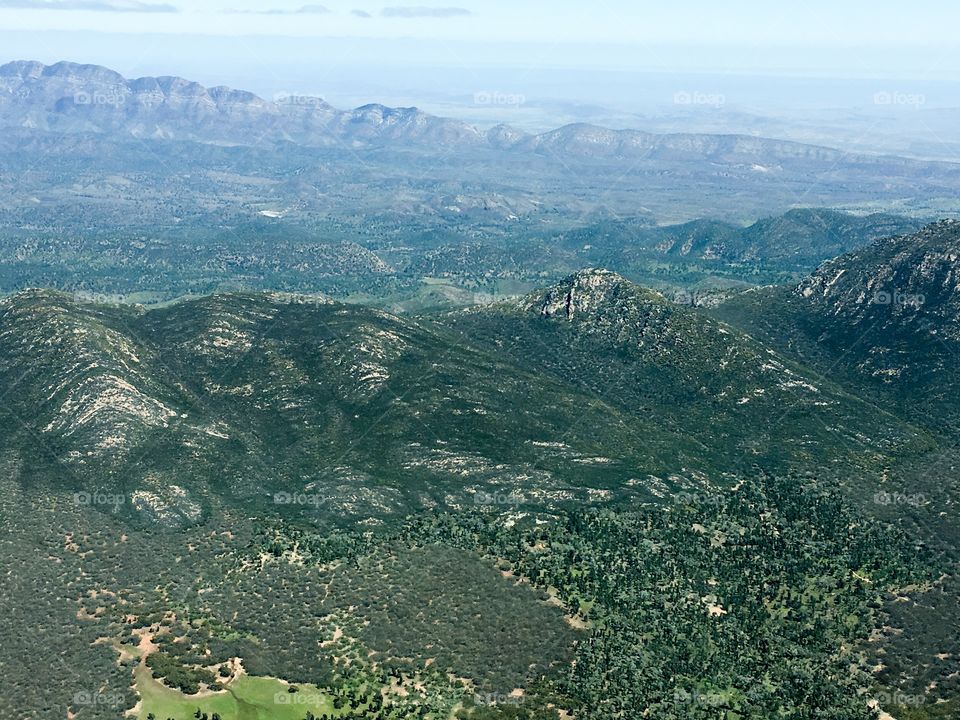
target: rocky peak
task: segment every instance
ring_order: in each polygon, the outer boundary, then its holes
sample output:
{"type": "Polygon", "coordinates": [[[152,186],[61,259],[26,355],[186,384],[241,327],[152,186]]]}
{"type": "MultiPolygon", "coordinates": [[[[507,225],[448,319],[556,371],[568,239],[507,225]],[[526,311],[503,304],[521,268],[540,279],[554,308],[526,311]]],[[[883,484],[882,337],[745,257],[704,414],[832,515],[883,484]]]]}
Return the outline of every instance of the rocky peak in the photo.
{"type": "Polygon", "coordinates": [[[126,80],[122,75],[106,67],[90,64],[82,64],[65,61],[41,68],[43,77],[69,82],[80,83],[100,83],[114,85],[124,84],[126,80]]]}
{"type": "Polygon", "coordinates": [[[30,79],[40,77],[43,73],[45,67],[42,63],[34,61],[13,61],[0,66],[0,77],[5,77],[25,79],[30,79]]]}
{"type": "MultiPolygon", "coordinates": [[[[645,292],[616,273],[608,270],[591,268],[579,271],[545,292],[530,296],[523,301],[525,310],[538,312],[542,318],[563,318],[572,322],[576,317],[593,315],[604,308],[616,304],[619,299],[625,296],[640,296],[645,292]]],[[[653,293],[649,293],[649,299],[660,298],[653,293]]]]}
{"type": "Polygon", "coordinates": [[[388,118],[407,117],[415,114],[418,112],[416,108],[391,108],[378,103],[371,103],[357,108],[352,112],[356,117],[371,120],[378,120],[383,121],[388,118]]]}
{"type": "Polygon", "coordinates": [[[514,127],[504,124],[500,124],[487,131],[486,136],[487,140],[492,146],[503,149],[510,148],[529,137],[526,133],[514,127]]]}

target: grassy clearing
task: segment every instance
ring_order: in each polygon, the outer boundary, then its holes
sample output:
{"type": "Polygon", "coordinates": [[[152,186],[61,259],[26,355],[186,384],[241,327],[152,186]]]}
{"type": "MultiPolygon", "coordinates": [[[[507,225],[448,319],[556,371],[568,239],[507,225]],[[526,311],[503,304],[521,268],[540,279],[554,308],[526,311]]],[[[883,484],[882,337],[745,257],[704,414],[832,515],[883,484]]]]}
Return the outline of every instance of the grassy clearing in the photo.
{"type": "Polygon", "coordinates": [[[325,713],[329,716],[336,716],[343,713],[334,709],[332,699],[316,687],[309,685],[299,685],[297,693],[288,693],[289,685],[278,679],[242,676],[229,683],[223,691],[192,696],[187,696],[176,690],[166,687],[152,676],[148,668],[141,667],[136,670],[136,687],[142,701],[138,719],[145,720],[151,712],[159,720],[190,720],[198,708],[209,716],[218,713],[225,720],[302,720],[308,710],[319,716],[325,713]]]}

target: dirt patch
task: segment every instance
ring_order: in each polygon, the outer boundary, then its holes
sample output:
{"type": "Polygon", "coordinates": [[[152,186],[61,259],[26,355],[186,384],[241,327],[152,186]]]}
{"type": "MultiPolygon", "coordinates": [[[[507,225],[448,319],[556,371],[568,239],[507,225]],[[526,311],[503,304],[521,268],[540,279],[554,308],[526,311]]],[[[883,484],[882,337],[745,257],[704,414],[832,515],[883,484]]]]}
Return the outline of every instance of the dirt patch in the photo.
{"type": "Polygon", "coordinates": [[[147,657],[159,650],[158,646],[153,642],[155,631],[151,628],[139,628],[132,631],[132,635],[138,637],[139,641],[137,646],[143,664],[145,664],[147,657]]]}

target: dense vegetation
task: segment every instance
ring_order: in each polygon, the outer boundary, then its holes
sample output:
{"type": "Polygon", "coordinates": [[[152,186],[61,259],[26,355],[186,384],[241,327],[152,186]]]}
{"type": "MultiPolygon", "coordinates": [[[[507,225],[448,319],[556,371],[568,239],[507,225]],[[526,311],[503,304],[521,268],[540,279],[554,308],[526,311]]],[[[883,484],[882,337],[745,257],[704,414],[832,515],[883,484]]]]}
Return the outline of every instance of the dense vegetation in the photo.
{"type": "MultiPolygon", "coordinates": [[[[185,195],[182,204],[171,206],[168,193],[158,187],[158,197],[140,196],[135,214],[113,206],[117,196],[75,205],[36,205],[24,198],[0,214],[0,295],[32,287],[54,288],[105,300],[153,304],[187,296],[243,290],[315,293],[407,312],[476,304],[527,291],[585,267],[607,267],[635,281],[698,301],[709,301],[713,293],[749,286],[796,281],[826,259],[884,236],[917,229],[921,221],[890,215],[859,216],[824,210],[796,210],[746,226],[707,220],[662,226],[641,212],[609,219],[605,213],[545,212],[528,217],[504,217],[501,212],[410,215],[399,210],[343,216],[299,207],[283,217],[262,217],[257,208],[277,201],[270,192],[259,202],[221,207],[221,198],[205,198],[203,189],[191,185],[176,191],[185,195]]],[[[244,159],[240,172],[255,172],[244,159]]]]}
{"type": "MultiPolygon", "coordinates": [[[[950,414],[933,417],[911,401],[910,379],[928,381],[916,394],[948,408],[956,404],[948,356],[882,352],[900,325],[926,319],[952,348],[956,298],[945,290],[924,319],[902,309],[842,304],[806,308],[804,332],[825,312],[835,339],[869,316],[868,344],[909,370],[886,383],[869,374],[871,355],[830,374],[831,342],[815,357],[771,332],[757,339],[694,308],[682,308],[609,272],[587,271],[521,299],[488,308],[406,320],[372,309],[285,295],[227,294],[155,309],[86,304],[46,290],[27,293],[0,304],[0,380],[7,394],[0,408],[0,574],[4,579],[0,633],[0,715],[28,719],[115,720],[138,703],[139,720],[361,718],[600,720],[641,715],[677,720],[872,719],[872,701],[901,719],[940,720],[956,710],[959,660],[955,452],[950,414]]],[[[951,249],[932,248],[927,275],[948,286],[951,249]]],[[[834,276],[829,268],[781,302],[796,310],[804,289],[834,276]]],[[[908,242],[905,268],[924,246],[908,242]]]]}
{"type": "MultiPolygon", "coordinates": [[[[212,700],[184,698],[210,715],[232,696],[248,697],[236,678],[235,658],[241,658],[245,673],[318,688],[316,704],[291,707],[328,716],[441,718],[454,711],[464,718],[557,718],[557,708],[584,718],[612,718],[648,707],[652,718],[766,718],[776,711],[785,717],[866,718],[869,697],[907,699],[915,717],[935,717],[937,693],[901,683],[895,668],[875,676],[876,652],[896,647],[895,637],[874,639],[878,627],[903,623],[884,608],[898,594],[932,599],[943,591],[925,550],[842,502],[833,484],[813,478],[758,475],[729,490],[637,506],[513,515],[491,508],[414,516],[393,530],[378,533],[324,529],[300,520],[253,522],[232,514],[175,535],[121,527],[102,513],[58,502],[3,518],[25,552],[9,555],[34,602],[13,606],[18,628],[57,633],[52,616],[64,617],[56,645],[67,666],[30,661],[21,668],[4,662],[1,694],[11,711],[32,708],[27,717],[44,717],[26,690],[40,680],[49,708],[70,706],[80,720],[111,718],[134,701],[128,690],[131,671],[146,685],[140,667],[181,693],[213,688],[212,700]],[[50,541],[29,552],[22,541],[24,520],[50,541]],[[156,648],[142,656],[144,632],[156,648]],[[101,685],[109,673],[116,676],[113,691],[101,685]]],[[[144,713],[168,706],[151,701],[144,713]]]]}
{"type": "Polygon", "coordinates": [[[627,512],[593,511],[565,516],[557,524],[523,529],[448,518],[422,524],[421,529],[463,544],[477,543],[508,562],[513,572],[550,591],[590,629],[590,637],[579,642],[574,671],[554,684],[584,717],[613,717],[647,708],[656,717],[814,717],[865,718],[864,695],[870,685],[862,642],[878,620],[878,611],[886,592],[921,579],[917,558],[901,538],[857,516],[812,479],[764,478],[743,484],[728,496],[627,512]]]}

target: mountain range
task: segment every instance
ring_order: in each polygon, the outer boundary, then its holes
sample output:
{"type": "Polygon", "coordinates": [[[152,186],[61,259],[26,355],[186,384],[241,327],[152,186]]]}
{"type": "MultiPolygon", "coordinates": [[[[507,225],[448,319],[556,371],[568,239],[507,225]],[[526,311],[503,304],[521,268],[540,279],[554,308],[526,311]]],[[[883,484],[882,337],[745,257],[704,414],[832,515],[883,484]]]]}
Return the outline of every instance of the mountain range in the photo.
{"type": "Polygon", "coordinates": [[[220,86],[210,88],[179,77],[148,77],[128,79],[105,67],[64,62],[48,66],[37,62],[17,61],[0,66],[0,118],[5,126],[68,132],[124,133],[140,138],[195,140],[247,145],[262,142],[288,141],[303,145],[357,147],[381,144],[409,144],[433,146],[485,146],[529,152],[570,154],[588,157],[692,156],[726,158],[759,156],[836,162],[843,157],[841,151],[743,136],[661,135],[575,124],[535,136],[503,124],[485,132],[461,121],[433,116],[413,108],[392,108],[372,103],[349,111],[338,110],[320,98],[286,93],[269,101],[245,91],[220,86]]]}
{"type": "MultiPolygon", "coordinates": [[[[46,458],[35,466],[38,482],[66,485],[76,491],[133,494],[144,517],[183,523],[218,502],[263,506],[276,492],[318,494],[347,517],[374,522],[416,507],[469,505],[474,494],[522,496],[534,506],[585,497],[659,497],[678,490],[721,486],[755,465],[773,469],[816,468],[868,488],[898,459],[930,453],[940,432],[919,412],[906,421],[869,389],[877,377],[912,381],[902,392],[956,405],[955,368],[950,354],[926,352],[931,343],[956,344],[956,224],[946,224],[827,263],[791,296],[808,313],[796,326],[837,340],[822,343],[824,356],[812,359],[775,333],[762,336],[731,309],[768,291],[746,292],[710,312],[731,317],[728,324],[702,311],[680,306],[607,270],[582,270],[552,287],[515,300],[434,316],[408,318],[315,297],[274,294],[217,295],[150,310],[127,305],[95,305],[45,290],[19,293],[0,304],[1,374],[6,395],[5,442],[8,452],[46,458]],[[919,309],[864,301],[864,293],[920,293],[931,302],[919,309]],[[853,356],[842,343],[858,332],[865,308],[880,324],[853,356]],[[904,338],[902,353],[890,357],[890,337],[904,338]],[[833,366],[842,363],[865,374],[838,376],[833,366]],[[851,284],[839,295],[833,290],[847,273],[851,284]],[[873,278],[882,255],[883,282],[873,278]],[[917,345],[918,332],[935,339],[917,345]]],[[[784,320],[777,304],[752,306],[771,328],[784,320]]]]}
{"type": "Polygon", "coordinates": [[[837,149],[745,135],[659,134],[575,124],[534,135],[502,124],[485,132],[462,121],[434,116],[413,108],[392,108],[374,103],[343,112],[316,97],[286,93],[268,101],[249,92],[220,86],[211,88],[179,77],[146,77],[130,80],[105,67],[64,62],[48,66],[38,62],[16,61],[0,66],[0,126],[72,133],[102,133],[146,139],[188,140],[239,145],[286,142],[307,146],[352,149],[375,147],[416,147],[461,152],[482,148],[588,161],[621,160],[673,162],[701,161],[742,168],[761,175],[778,175],[813,165],[825,170],[841,163],[866,171],[918,175],[923,168],[936,167],[955,179],[960,170],[947,163],[927,163],[900,158],[850,154],[837,149]]]}
{"type": "MultiPolygon", "coordinates": [[[[853,161],[867,165],[896,165],[906,171],[923,165],[906,159],[871,159],[866,154],[854,157],[836,149],[744,135],[657,134],[631,130],[616,130],[585,124],[573,124],[535,135],[503,124],[484,131],[462,121],[430,115],[414,107],[393,108],[373,103],[344,112],[315,96],[281,93],[270,102],[250,92],[221,86],[209,88],[181,77],[145,77],[130,80],[105,67],[64,62],[48,66],[37,62],[17,61],[0,66],[0,121],[4,126],[68,132],[122,133],[139,138],[193,140],[244,145],[284,141],[308,146],[352,148],[404,145],[459,149],[478,147],[588,159],[705,160],[729,165],[752,160],[784,164],[807,162],[830,164],[853,161]]],[[[753,166],[755,172],[773,172],[777,167],[753,166]]]]}

